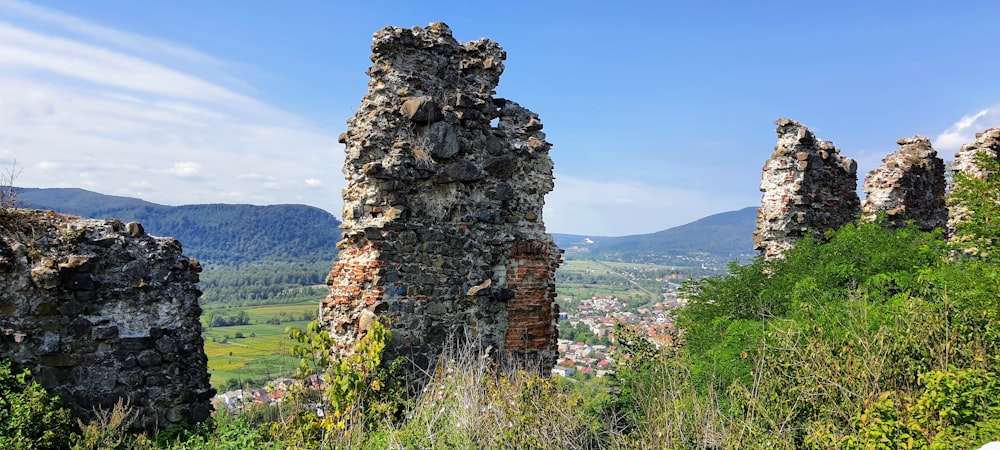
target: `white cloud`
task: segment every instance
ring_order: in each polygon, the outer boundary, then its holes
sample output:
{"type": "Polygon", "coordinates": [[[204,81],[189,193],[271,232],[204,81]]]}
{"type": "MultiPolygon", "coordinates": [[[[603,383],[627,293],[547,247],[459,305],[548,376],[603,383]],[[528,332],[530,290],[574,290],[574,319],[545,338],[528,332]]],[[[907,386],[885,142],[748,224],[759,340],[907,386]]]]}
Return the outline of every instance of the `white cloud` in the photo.
{"type": "Polygon", "coordinates": [[[81,43],[58,37],[49,36],[0,23],[0,67],[28,74],[40,72],[101,85],[106,85],[139,93],[161,95],[182,98],[255,104],[254,100],[198,78],[140,58],[88,44],[81,43]]]}
{"type": "Polygon", "coordinates": [[[200,164],[193,162],[180,162],[174,164],[172,168],[166,170],[165,172],[181,178],[193,178],[200,177],[203,170],[203,168],[200,164]]]}
{"type": "Polygon", "coordinates": [[[60,164],[45,160],[35,164],[33,168],[37,170],[56,170],[60,168],[60,164]]]}
{"type": "Polygon", "coordinates": [[[939,151],[955,152],[964,144],[975,141],[975,134],[989,128],[1000,126],[1000,104],[992,107],[982,110],[974,114],[965,116],[935,138],[932,145],[939,151]]]}
{"type": "Polygon", "coordinates": [[[26,168],[18,184],[34,187],[82,187],[101,192],[137,196],[156,203],[175,204],[239,201],[259,204],[301,202],[339,212],[339,200],[329,198],[317,186],[345,183],[340,176],[330,179],[331,167],[338,166],[336,132],[324,130],[309,121],[234,90],[229,86],[248,86],[225,72],[229,64],[200,52],[130,33],[99,26],[65,14],[18,1],[0,0],[0,150],[0,159],[18,160],[18,165],[26,168]],[[314,180],[298,183],[280,180],[314,180]]]}
{"type": "Polygon", "coordinates": [[[544,218],[547,230],[551,233],[588,234],[594,236],[614,236],[651,233],[687,223],[712,214],[739,209],[759,202],[759,198],[743,197],[681,189],[652,186],[639,181],[610,180],[606,181],[587,180],[564,174],[556,173],[555,189],[546,196],[544,218]]]}

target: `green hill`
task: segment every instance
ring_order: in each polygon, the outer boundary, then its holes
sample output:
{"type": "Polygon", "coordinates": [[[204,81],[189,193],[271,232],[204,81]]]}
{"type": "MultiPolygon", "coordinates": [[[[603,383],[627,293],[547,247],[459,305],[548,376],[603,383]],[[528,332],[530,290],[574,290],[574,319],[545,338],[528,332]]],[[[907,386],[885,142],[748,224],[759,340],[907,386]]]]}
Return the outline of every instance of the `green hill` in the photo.
{"type": "Polygon", "coordinates": [[[148,234],[175,237],[182,243],[186,254],[208,264],[235,265],[268,261],[305,263],[320,262],[329,263],[337,257],[336,243],[341,238],[340,222],[327,211],[306,205],[278,205],[260,206],[241,204],[206,204],[175,206],[161,205],[133,198],[106,195],[80,189],[52,189],[20,188],[18,199],[21,207],[53,210],[58,212],[92,218],[116,218],[126,222],[135,221],[142,223],[148,234]]]}
{"type": "Polygon", "coordinates": [[[755,254],[752,248],[752,235],[756,225],[756,207],[749,207],[738,210],[712,215],[687,224],[649,234],[614,237],[590,237],[577,235],[553,234],[556,243],[565,250],[567,258],[675,265],[698,265],[705,263],[716,265],[735,260],[747,260],[755,254]]]}

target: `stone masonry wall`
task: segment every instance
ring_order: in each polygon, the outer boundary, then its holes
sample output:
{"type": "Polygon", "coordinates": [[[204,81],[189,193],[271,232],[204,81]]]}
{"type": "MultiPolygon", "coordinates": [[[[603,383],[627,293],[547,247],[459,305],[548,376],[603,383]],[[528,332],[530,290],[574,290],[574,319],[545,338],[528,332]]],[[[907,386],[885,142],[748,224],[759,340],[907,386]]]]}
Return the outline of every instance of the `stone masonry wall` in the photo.
{"type": "Polygon", "coordinates": [[[373,36],[369,90],[340,140],[346,144],[343,226],[345,239],[338,243],[340,257],[327,279],[331,292],[321,307],[320,322],[344,351],[367,330],[373,320],[389,320],[393,336],[388,352],[404,357],[412,364],[410,373],[430,367],[448,343],[469,338],[508,361],[517,360],[547,372],[558,356],[554,275],[562,256],[545,229],[542,218],[544,195],[553,189],[552,162],[539,117],[511,100],[494,97],[506,54],[496,42],[484,39],[459,44],[443,22],[409,29],[386,27],[373,36]]]}
{"type": "Polygon", "coordinates": [[[869,220],[873,219],[877,213],[885,212],[889,227],[900,227],[910,220],[923,230],[931,230],[945,227],[949,215],[944,199],[946,185],[944,163],[932,147],[929,139],[921,136],[897,140],[901,148],[885,158],[882,165],[872,170],[865,179],[862,190],[866,195],[866,199],[862,205],[862,211],[869,220]]]}
{"type": "Polygon", "coordinates": [[[755,249],[760,250],[766,258],[778,257],[798,239],[810,233],[816,236],[854,220],[860,211],[860,201],[857,195],[857,166],[854,160],[841,156],[838,149],[830,142],[817,139],[814,134],[801,124],[786,118],[775,120],[777,126],[778,142],[771,157],[764,165],[760,189],[763,193],[761,206],[758,211],[757,228],[753,236],[755,249]]]}
{"type": "Polygon", "coordinates": [[[199,263],[182,255],[179,241],[146,235],[138,222],[125,225],[116,220],[85,220],[35,211],[19,211],[0,228],[0,356],[27,367],[43,387],[61,395],[76,416],[90,418],[95,408],[109,409],[121,398],[129,402],[139,415],[133,427],[151,429],[181,422],[193,423],[206,419],[211,411],[210,399],[216,393],[210,386],[201,332],[198,283],[199,263]]]}

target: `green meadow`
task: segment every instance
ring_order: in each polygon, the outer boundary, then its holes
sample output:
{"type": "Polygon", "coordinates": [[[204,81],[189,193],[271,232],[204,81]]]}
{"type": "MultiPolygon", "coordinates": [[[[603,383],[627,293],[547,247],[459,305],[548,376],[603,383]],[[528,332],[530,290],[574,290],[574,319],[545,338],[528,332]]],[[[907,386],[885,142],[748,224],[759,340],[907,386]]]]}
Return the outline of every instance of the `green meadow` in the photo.
{"type": "Polygon", "coordinates": [[[290,326],[304,329],[310,321],[314,319],[319,307],[319,299],[311,299],[297,303],[281,305],[217,308],[206,309],[206,315],[210,312],[217,314],[234,315],[243,310],[250,319],[250,324],[218,327],[205,327],[203,334],[212,386],[220,390],[246,384],[257,386],[272,379],[292,376],[300,360],[290,354],[294,343],[285,331],[290,326]]]}

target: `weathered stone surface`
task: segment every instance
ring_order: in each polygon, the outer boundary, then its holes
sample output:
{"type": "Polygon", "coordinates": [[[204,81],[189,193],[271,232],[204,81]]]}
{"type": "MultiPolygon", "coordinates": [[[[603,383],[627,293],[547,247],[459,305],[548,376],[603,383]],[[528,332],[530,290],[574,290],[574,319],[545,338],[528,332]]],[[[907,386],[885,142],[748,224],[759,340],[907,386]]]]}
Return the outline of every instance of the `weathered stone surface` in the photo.
{"type": "Polygon", "coordinates": [[[879,212],[886,215],[887,225],[891,227],[900,227],[911,220],[921,229],[930,230],[945,227],[949,215],[944,199],[946,184],[944,174],[944,163],[937,155],[929,139],[918,135],[911,138],[904,138],[897,141],[901,148],[885,158],[882,165],[870,171],[866,178],[862,190],[867,195],[861,209],[867,220],[873,220],[879,212]]]}
{"type": "Polygon", "coordinates": [[[446,122],[439,122],[429,125],[429,138],[431,145],[431,153],[434,158],[441,159],[446,159],[455,156],[460,150],[458,139],[458,135],[452,125],[446,122]]]}
{"type": "Polygon", "coordinates": [[[403,114],[411,121],[421,123],[426,123],[435,122],[441,120],[443,116],[439,107],[432,97],[428,96],[422,96],[409,99],[403,102],[402,109],[403,114]]]}
{"type": "Polygon", "coordinates": [[[136,221],[124,227],[118,220],[85,220],[48,213],[23,211],[31,231],[25,232],[15,226],[0,227],[0,248],[26,249],[30,241],[30,251],[11,252],[9,262],[0,268],[0,355],[30,369],[40,384],[61,396],[74,413],[83,418],[91,418],[95,407],[110,408],[119,399],[127,399],[138,414],[135,427],[151,429],[181,422],[196,422],[206,419],[211,411],[210,399],[212,395],[201,333],[199,298],[201,294],[196,287],[200,265],[181,254],[180,245],[173,239],[148,236],[136,221]]]}
{"type": "Polygon", "coordinates": [[[387,350],[413,364],[409,374],[420,378],[450,342],[471,338],[506,361],[519,361],[548,373],[558,355],[554,274],[562,255],[546,232],[541,215],[545,194],[553,190],[552,162],[541,124],[536,114],[509,100],[494,97],[506,54],[495,42],[483,39],[462,44],[454,39],[448,26],[439,23],[410,29],[388,27],[375,33],[369,89],[345,134],[344,239],[338,244],[340,255],[328,278],[331,292],[321,307],[320,322],[345,351],[378,318],[389,320],[394,337],[387,350]]]}
{"type": "Polygon", "coordinates": [[[857,195],[857,166],[854,160],[841,156],[839,151],[831,142],[820,140],[804,125],[786,118],[781,118],[774,122],[777,126],[778,142],[771,157],[764,165],[760,189],[763,193],[761,206],[758,210],[757,227],[753,237],[755,247],[767,258],[778,257],[798,239],[810,233],[819,238],[827,231],[853,221],[860,211],[860,201],[857,195]]]}

